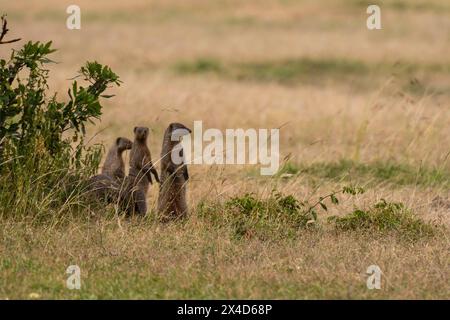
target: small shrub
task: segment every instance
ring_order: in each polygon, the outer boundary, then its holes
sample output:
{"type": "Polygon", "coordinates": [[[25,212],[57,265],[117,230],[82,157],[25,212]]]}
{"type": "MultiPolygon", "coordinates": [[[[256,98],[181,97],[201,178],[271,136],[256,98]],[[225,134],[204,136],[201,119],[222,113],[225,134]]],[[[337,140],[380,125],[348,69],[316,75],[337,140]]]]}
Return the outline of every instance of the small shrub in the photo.
{"type": "Polygon", "coordinates": [[[208,203],[204,202],[200,203],[197,209],[198,216],[208,220],[215,225],[225,228],[229,228],[236,239],[257,237],[263,240],[294,237],[298,230],[315,221],[311,215],[304,212],[304,204],[291,195],[284,195],[278,192],[273,191],[269,197],[262,199],[251,193],[229,199],[224,203],[208,203]]]}
{"type": "Polygon", "coordinates": [[[387,202],[383,199],[367,210],[356,209],[350,214],[343,217],[332,216],[328,219],[333,222],[336,229],[345,231],[352,230],[357,230],[373,232],[386,233],[392,232],[397,233],[408,239],[417,239],[423,237],[435,235],[436,227],[423,221],[417,217],[401,203],[393,203],[387,202]]]}
{"type": "MultiPolygon", "coordinates": [[[[83,190],[83,181],[97,170],[101,157],[102,145],[86,146],[84,142],[87,124],[102,116],[100,98],[112,97],[102,93],[111,85],[121,85],[118,76],[108,67],[95,62],[88,62],[80,68],[78,77],[87,83],[87,87],[74,80],[68,91],[68,101],[59,101],[57,94],[48,92],[49,71],[45,66],[53,61],[48,57],[55,51],[51,46],[51,42],[44,43],[28,41],[20,50],[12,50],[9,59],[0,59],[0,216],[32,215],[48,213],[53,214],[60,213],[74,205],[82,205],[78,196],[83,190]]],[[[7,32],[6,21],[3,16],[0,44],[10,43],[1,41],[7,32]]]]}
{"type": "Polygon", "coordinates": [[[301,201],[297,199],[292,195],[285,195],[277,191],[273,190],[269,197],[263,199],[257,198],[255,194],[249,193],[242,196],[231,198],[223,204],[218,203],[212,204],[203,202],[199,204],[197,212],[200,217],[208,219],[213,223],[222,226],[231,227],[233,233],[238,239],[256,236],[262,239],[273,239],[278,238],[295,237],[299,229],[316,226],[318,217],[317,212],[317,208],[327,211],[329,206],[325,203],[328,199],[332,205],[338,205],[339,201],[336,194],[343,193],[354,195],[364,192],[362,188],[347,186],[340,190],[321,197],[315,202],[301,201]]]}
{"type": "Polygon", "coordinates": [[[252,236],[254,235],[264,239],[269,237],[272,238],[294,235],[297,230],[306,226],[309,221],[314,222],[313,217],[302,210],[305,204],[301,202],[291,195],[284,195],[278,192],[274,192],[266,199],[257,199],[254,194],[246,194],[240,197],[235,197],[229,200],[225,204],[225,209],[228,214],[232,216],[232,223],[234,227],[237,238],[252,236]]]}

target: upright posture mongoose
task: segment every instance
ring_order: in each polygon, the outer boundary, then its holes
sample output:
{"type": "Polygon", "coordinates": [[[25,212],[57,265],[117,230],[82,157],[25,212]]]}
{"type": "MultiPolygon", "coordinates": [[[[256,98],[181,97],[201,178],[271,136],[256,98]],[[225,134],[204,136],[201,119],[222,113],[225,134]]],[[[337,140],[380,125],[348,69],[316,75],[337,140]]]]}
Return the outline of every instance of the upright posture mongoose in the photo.
{"type": "Polygon", "coordinates": [[[190,133],[192,131],[179,123],[171,123],[164,133],[161,156],[161,178],[160,191],[158,201],[158,212],[162,221],[166,221],[181,218],[188,214],[188,210],[186,200],[186,185],[189,178],[187,167],[184,161],[183,152],[181,144],[181,137],[190,133]]]}
{"type": "Polygon", "coordinates": [[[135,212],[139,214],[146,214],[147,211],[146,196],[149,186],[153,182],[151,174],[153,174],[157,182],[160,182],[157,172],[152,163],[150,151],[147,145],[147,141],[149,130],[147,127],[135,127],[134,130],[135,137],[130,154],[130,165],[129,174],[125,181],[124,193],[122,198],[122,202],[128,212],[135,212]]]}
{"type": "Polygon", "coordinates": [[[115,141],[115,143],[109,150],[103,166],[101,174],[93,176],[89,180],[89,185],[90,195],[95,197],[98,200],[104,200],[108,202],[114,201],[117,196],[120,186],[125,176],[125,167],[122,155],[125,150],[131,149],[132,143],[129,139],[122,137],[118,137],[115,141]]]}
{"type": "Polygon", "coordinates": [[[115,143],[109,150],[105,161],[101,173],[107,176],[118,179],[125,179],[125,166],[124,161],[122,155],[124,151],[132,148],[132,141],[124,137],[120,137],[116,139],[115,143]]]}

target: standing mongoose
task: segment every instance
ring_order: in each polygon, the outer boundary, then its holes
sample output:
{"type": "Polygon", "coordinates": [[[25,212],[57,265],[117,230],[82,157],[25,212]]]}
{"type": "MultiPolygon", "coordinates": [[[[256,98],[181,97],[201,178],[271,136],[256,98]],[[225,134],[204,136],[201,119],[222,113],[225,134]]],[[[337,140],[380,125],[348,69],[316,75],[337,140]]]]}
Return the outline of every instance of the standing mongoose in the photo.
{"type": "Polygon", "coordinates": [[[165,132],[163,140],[161,156],[161,181],[158,202],[158,212],[162,221],[175,220],[187,216],[188,210],[186,200],[186,185],[189,178],[187,167],[184,160],[183,150],[180,143],[182,136],[190,134],[191,130],[179,123],[171,123],[165,132]]]}
{"type": "Polygon", "coordinates": [[[132,148],[132,141],[126,138],[122,137],[118,137],[115,142],[115,143],[109,150],[105,161],[101,173],[107,176],[117,179],[125,179],[125,166],[124,161],[122,155],[124,151],[132,148]]]}
{"type": "Polygon", "coordinates": [[[115,143],[109,150],[105,161],[101,173],[90,178],[88,182],[88,187],[90,191],[90,195],[95,197],[96,199],[108,202],[112,202],[117,197],[117,193],[125,176],[125,166],[122,155],[125,150],[131,149],[133,143],[129,139],[122,137],[118,137],[115,141],[115,143]]]}
{"type": "Polygon", "coordinates": [[[149,130],[147,127],[134,127],[134,133],[135,137],[132,146],[130,154],[130,165],[129,174],[125,180],[125,187],[121,199],[122,204],[128,213],[133,212],[140,214],[145,215],[147,211],[146,197],[149,185],[153,183],[151,174],[153,174],[157,182],[160,182],[157,172],[152,163],[150,150],[147,145],[147,141],[149,130]]]}

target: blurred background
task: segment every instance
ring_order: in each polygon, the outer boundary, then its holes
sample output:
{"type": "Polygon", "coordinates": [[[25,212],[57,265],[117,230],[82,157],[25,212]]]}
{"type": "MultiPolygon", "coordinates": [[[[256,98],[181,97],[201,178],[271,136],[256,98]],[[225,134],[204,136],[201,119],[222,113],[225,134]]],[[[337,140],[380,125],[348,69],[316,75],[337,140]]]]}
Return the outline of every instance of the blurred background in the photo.
{"type": "MultiPolygon", "coordinates": [[[[342,159],[365,163],[373,161],[393,161],[414,166],[427,165],[448,168],[448,147],[450,143],[450,18],[450,1],[401,0],[377,1],[381,9],[382,30],[369,30],[366,26],[368,2],[363,0],[323,1],[268,0],[250,1],[222,0],[213,1],[199,0],[176,1],[172,0],[93,1],[21,0],[9,1],[1,0],[1,11],[8,15],[10,36],[24,39],[14,46],[20,47],[27,40],[52,41],[57,51],[53,56],[57,64],[51,64],[51,88],[64,98],[71,79],[86,60],[96,60],[111,67],[123,80],[123,86],[111,91],[116,97],[104,101],[104,114],[101,121],[88,129],[93,141],[108,144],[117,136],[132,137],[132,128],[138,124],[152,127],[150,147],[153,154],[159,155],[162,133],[170,121],[180,121],[191,127],[194,120],[202,120],[204,128],[274,128],[282,126],[280,135],[282,160],[298,163],[328,163],[342,159]],[[67,6],[77,4],[81,10],[81,30],[66,29],[67,6]]],[[[10,46],[1,46],[1,56],[9,55],[10,46]]],[[[192,169],[194,173],[212,169],[198,166],[192,169]]],[[[234,166],[229,174],[237,173],[234,166]]]]}

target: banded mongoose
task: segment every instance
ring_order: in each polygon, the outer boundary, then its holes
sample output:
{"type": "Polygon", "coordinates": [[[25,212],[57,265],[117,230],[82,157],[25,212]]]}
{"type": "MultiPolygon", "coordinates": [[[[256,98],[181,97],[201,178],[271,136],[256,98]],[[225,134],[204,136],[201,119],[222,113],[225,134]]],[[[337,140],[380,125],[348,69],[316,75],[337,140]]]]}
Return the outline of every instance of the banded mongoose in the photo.
{"type": "Polygon", "coordinates": [[[147,141],[149,130],[147,127],[135,127],[134,130],[135,137],[132,146],[130,154],[130,165],[129,174],[125,180],[125,186],[122,198],[122,202],[129,214],[130,213],[136,213],[145,215],[147,211],[146,197],[149,185],[153,183],[152,174],[157,182],[160,182],[158,174],[152,163],[150,150],[147,145],[147,141]]]}
{"type": "Polygon", "coordinates": [[[114,145],[109,149],[107,156],[102,169],[101,174],[93,176],[89,180],[89,185],[90,195],[95,197],[96,199],[108,202],[112,202],[117,198],[118,192],[125,176],[125,166],[122,155],[125,150],[131,149],[133,143],[129,139],[122,137],[118,137],[115,141],[114,145]]]}
{"type": "Polygon", "coordinates": [[[132,141],[126,138],[122,137],[118,137],[115,142],[115,143],[109,150],[105,161],[101,173],[107,176],[117,179],[125,179],[125,164],[122,155],[124,151],[132,148],[132,141]]]}
{"type": "Polygon", "coordinates": [[[172,220],[184,217],[188,215],[188,210],[186,200],[186,185],[189,178],[187,167],[184,160],[183,150],[180,143],[182,136],[190,134],[191,130],[179,123],[171,123],[165,132],[163,140],[161,156],[161,181],[158,202],[158,212],[162,221],[172,220]]]}

